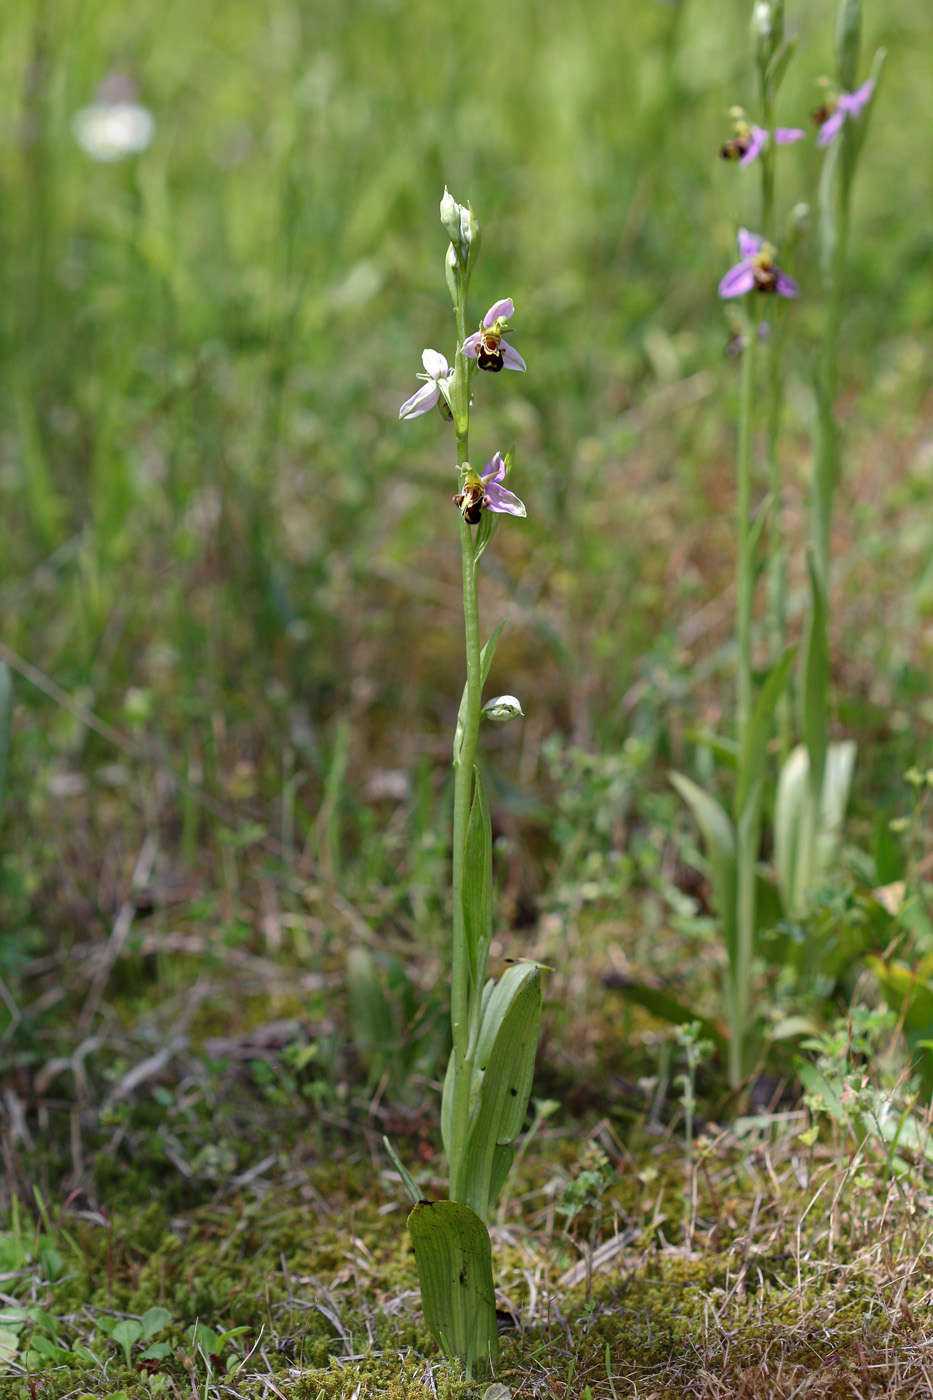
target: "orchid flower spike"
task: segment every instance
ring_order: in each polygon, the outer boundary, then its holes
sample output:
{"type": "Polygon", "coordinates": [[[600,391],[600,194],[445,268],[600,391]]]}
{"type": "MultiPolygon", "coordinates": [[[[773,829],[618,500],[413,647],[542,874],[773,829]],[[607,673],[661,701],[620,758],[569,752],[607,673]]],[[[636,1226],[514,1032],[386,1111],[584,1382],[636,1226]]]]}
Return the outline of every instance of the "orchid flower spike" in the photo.
{"type": "Polygon", "coordinates": [[[771,134],[762,127],[747,122],[741,108],[736,108],[731,110],[734,122],[733,136],[720,147],[720,157],[727,160],[738,160],[740,167],[748,166],[761,155],[772,135],[776,145],[791,144],[805,137],[806,133],[803,129],[777,127],[771,134]]]}
{"type": "Polygon", "coordinates": [[[776,250],[759,235],[753,234],[745,229],[739,229],[738,244],[741,260],[721,280],[718,290],[720,297],[726,299],[742,295],[753,290],[789,297],[796,297],[800,291],[795,281],[776,265],[774,258],[776,250]]]}
{"type": "Polygon", "coordinates": [[[514,313],[514,306],[511,298],[498,301],[489,309],[484,317],[479,330],[466,338],[461,348],[463,354],[476,360],[479,368],[491,372],[499,372],[504,368],[523,372],[526,368],[524,360],[511,346],[504,342],[503,336],[509,333],[508,320],[514,313]]]}
{"type": "Polygon", "coordinates": [[[444,356],[432,349],[425,349],[421,355],[425,373],[418,373],[416,377],[426,382],[399,408],[399,419],[410,418],[422,415],[437,405],[442,396],[449,412],[448,393],[450,373],[448,364],[444,356]]]}
{"type": "Polygon", "coordinates": [[[848,118],[856,118],[872,97],[875,86],[874,79],[868,79],[855,92],[840,94],[834,103],[828,103],[813,114],[813,118],[821,128],[817,140],[818,147],[824,148],[831,144],[848,118]]]}
{"type": "Polygon", "coordinates": [[[520,499],[502,485],[507,473],[506,464],[500,453],[496,452],[479,476],[467,462],[461,469],[464,473],[463,487],[460,493],[453,498],[468,525],[477,524],[484,509],[497,513],[503,513],[526,518],[526,508],[520,499]]]}

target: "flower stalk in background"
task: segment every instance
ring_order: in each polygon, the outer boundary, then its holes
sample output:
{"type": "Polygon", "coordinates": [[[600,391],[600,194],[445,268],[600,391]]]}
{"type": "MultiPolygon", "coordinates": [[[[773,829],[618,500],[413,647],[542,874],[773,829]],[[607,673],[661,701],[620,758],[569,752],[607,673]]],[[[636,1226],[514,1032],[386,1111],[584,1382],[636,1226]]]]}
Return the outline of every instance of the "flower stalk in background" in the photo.
{"type": "MultiPolygon", "coordinates": [[[[733,108],[734,136],[721,150],[721,155],[738,160],[741,167],[756,163],[760,173],[760,227],[763,240],[775,240],[776,148],[796,143],[806,136],[803,128],[774,126],[774,112],[779,90],[796,49],[796,36],[784,38],[784,0],[756,0],[752,7],[751,34],[753,64],[757,72],[760,123],[749,120],[743,108],[733,108]]],[[[767,614],[771,661],[775,664],[786,648],[786,544],[781,530],[783,483],[777,449],[783,405],[784,320],[775,309],[773,329],[769,320],[763,359],[764,398],[766,402],[765,471],[772,505],[766,535],[767,614]]],[[[791,708],[786,696],[779,701],[777,718],[783,753],[790,747],[791,708]]],[[[779,291],[778,282],[755,281],[760,290],[779,291]]],[[[736,270],[734,284],[742,289],[732,295],[743,295],[747,281],[736,270]]],[[[786,279],[783,295],[791,295],[792,279],[786,279]]]]}
{"type": "Polygon", "coordinates": [[[780,774],[775,805],[775,862],[784,910],[790,918],[802,914],[807,896],[829,870],[837,850],[855,762],[855,746],[850,740],[830,744],[830,605],[829,582],[834,501],[841,468],[839,434],[834,407],[838,396],[838,354],[850,225],[852,184],[885,58],[884,49],[875,54],[870,79],[855,87],[861,49],[861,0],[840,0],[836,23],[836,83],[841,95],[825,117],[817,143],[824,151],[818,198],[818,252],[826,307],[816,383],[817,408],[808,557],[811,596],[798,689],[798,724],[803,742],[788,755],[780,774]]]}
{"type": "Polygon", "coordinates": [[[509,297],[490,306],[477,331],[467,335],[467,296],[480,241],[479,224],[470,206],[460,206],[446,190],[439,214],[450,240],[444,269],[456,319],[457,349],[451,366],[437,351],[424,351],[424,386],[402,405],[399,417],[412,418],[444,403],[453,421],[460,488],[455,496],[461,545],[466,660],[466,678],[453,742],[454,802],[452,861],[451,1022],[453,1046],[444,1082],[441,1113],[442,1138],[449,1166],[449,1199],[427,1202],[387,1142],[389,1151],[415,1202],[408,1224],[418,1268],[426,1324],[447,1357],[461,1360],[470,1379],[475,1368],[493,1364],[499,1346],[487,1220],[508,1175],[530,1096],[541,1011],[540,969],[533,963],[514,963],[496,980],[485,977],[493,930],[491,822],[483,779],[475,762],[481,720],[504,722],[523,714],[519,701],[512,695],[498,695],[483,705],[482,694],[502,625],[481,645],[478,606],[478,565],[501,516],[525,517],[525,504],[505,485],[514,454],[495,452],[480,473],[469,462],[471,388],[476,371],[525,370],[525,362],[504,339],[515,307],[509,297]]]}
{"type": "MultiPolygon", "coordinates": [[[[763,683],[756,685],[753,663],[754,600],[759,570],[758,557],[765,529],[780,500],[781,487],[776,450],[781,393],[779,358],[769,320],[761,321],[761,294],[777,303],[799,297],[798,283],[776,262],[776,249],[769,239],[773,219],[775,146],[801,139],[799,129],[773,128],[773,102],[795,44],[783,38],[783,4],[761,0],[753,8],[752,40],[760,78],[763,124],[748,124],[741,109],[733,109],[738,147],[730,154],[745,166],[757,160],[761,169],[761,234],[741,228],[738,233],[739,261],[720,279],[718,296],[730,302],[744,301],[737,340],[742,363],[736,469],[736,607],[735,614],[736,714],[734,752],[735,779],[730,814],[713,795],[679,772],[671,774],[673,783],[690,808],[704,838],[727,957],[726,991],[730,1083],[738,1088],[754,1065],[756,1012],[753,1000],[753,983],[759,926],[758,865],[762,823],[762,800],[768,766],[768,748],[777,713],[787,687],[796,650],[784,644],[782,595],[771,668],[763,683]],[[769,495],[755,513],[753,502],[753,429],[763,396],[767,401],[769,495]],[[766,396],[759,393],[759,345],[767,356],[766,396]]],[[[769,570],[783,575],[782,543],[777,528],[767,535],[772,557],[769,570]]]]}

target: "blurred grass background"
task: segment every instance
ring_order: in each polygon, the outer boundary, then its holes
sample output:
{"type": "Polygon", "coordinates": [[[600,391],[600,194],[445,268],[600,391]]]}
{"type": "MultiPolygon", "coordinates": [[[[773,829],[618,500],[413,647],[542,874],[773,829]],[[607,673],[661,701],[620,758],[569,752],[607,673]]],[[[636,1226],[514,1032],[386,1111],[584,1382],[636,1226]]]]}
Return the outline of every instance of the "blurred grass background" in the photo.
{"type": "MultiPolygon", "coordinates": [[[[356,804],[372,768],[415,774],[408,797],[417,831],[431,826],[463,674],[451,441],[434,417],[398,424],[424,346],[453,350],[437,205],[444,186],[476,208],[485,230],[473,311],[506,294],[516,301],[515,340],[530,369],[478,388],[473,440],[477,458],[517,440],[516,489],[528,505],[529,523],[501,531],[484,564],[487,622],[509,615],[494,684],[521,696],[530,720],[499,735],[500,789],[533,818],[540,743],[548,733],[606,752],[643,731],[664,760],[688,721],[727,714],[735,364],[723,353],[732,331],[715,293],[741,223],[756,224],[758,176],[716,159],[736,102],[755,112],[745,0],[442,5],[386,0],[334,5],[315,0],[20,0],[0,21],[0,636],[70,693],[187,775],[340,868],[341,804],[352,810],[366,879],[384,878],[406,840],[377,803],[370,818],[356,804]],[[94,165],[72,139],[71,120],[112,72],[130,74],[158,124],[152,147],[124,165],[94,165]]],[[[933,654],[930,157],[933,14],[925,0],[866,0],[864,70],[879,43],[890,57],[857,187],[843,366],[848,463],[837,548],[841,563],[837,674],[844,727],[863,739],[862,800],[878,800],[933,727],[926,679],[933,654]]],[[[73,928],[76,908],[109,926],[108,901],[138,849],[138,825],[156,822],[179,861],[229,872],[230,850],[215,852],[202,818],[146,774],[115,775],[110,746],[21,680],[14,757],[17,784],[5,836],[16,875],[13,926],[73,928]],[[87,804],[75,772],[91,773],[94,802],[87,804]]],[[[794,269],[802,284],[788,384],[787,530],[801,537],[808,466],[809,387],[820,322],[816,269],[806,233],[794,269]]],[[[832,3],[787,4],[787,29],[801,36],[777,120],[804,126],[831,68],[832,3]]],[[[811,141],[781,153],[778,196],[782,211],[813,197],[818,160],[811,141]]]]}

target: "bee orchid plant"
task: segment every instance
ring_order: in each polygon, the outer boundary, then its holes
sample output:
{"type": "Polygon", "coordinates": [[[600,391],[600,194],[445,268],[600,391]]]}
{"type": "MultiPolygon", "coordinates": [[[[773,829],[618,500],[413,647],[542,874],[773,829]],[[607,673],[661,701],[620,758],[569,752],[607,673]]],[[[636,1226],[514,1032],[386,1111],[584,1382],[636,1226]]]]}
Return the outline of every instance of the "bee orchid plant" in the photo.
{"type": "Polygon", "coordinates": [[[515,308],[510,297],[494,302],[475,331],[468,331],[467,303],[471,274],[479,252],[480,228],[471,206],[460,206],[445,189],[439,213],[449,239],[445,270],[456,323],[457,346],[451,362],[435,350],[424,350],[422,387],[400,407],[399,418],[415,418],[435,407],[454,430],[457,489],[453,495],[462,556],[466,675],[453,742],[454,794],[452,871],[451,1020],[453,1046],[443,1086],[440,1130],[449,1167],[448,1199],[425,1201],[389,1143],[385,1144],[415,1203],[407,1222],[418,1269],[426,1325],[447,1357],[460,1359],[468,1376],[493,1364],[499,1347],[489,1233],[486,1222],[508,1175],[530,1096],[542,1005],[540,969],[533,963],[513,963],[498,979],[486,978],[493,928],[492,845],[488,799],[476,756],[482,719],[503,722],[523,713],[519,701],[511,694],[481,699],[503,624],[482,644],[478,611],[479,563],[502,516],[525,517],[525,505],[507,486],[513,454],[496,451],[480,470],[470,464],[469,433],[473,383],[479,372],[526,371],[525,361],[508,341],[515,308]]]}

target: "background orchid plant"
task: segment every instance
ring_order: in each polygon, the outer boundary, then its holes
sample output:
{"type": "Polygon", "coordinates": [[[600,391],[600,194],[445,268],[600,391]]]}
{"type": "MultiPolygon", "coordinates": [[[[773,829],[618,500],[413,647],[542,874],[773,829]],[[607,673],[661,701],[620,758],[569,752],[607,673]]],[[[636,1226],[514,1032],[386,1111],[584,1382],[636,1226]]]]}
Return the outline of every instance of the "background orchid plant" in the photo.
{"type": "Polygon", "coordinates": [[[874,75],[853,93],[860,43],[860,0],[841,0],[836,27],[837,79],[842,94],[826,113],[817,144],[827,149],[821,181],[819,238],[827,307],[819,376],[811,541],[807,550],[813,600],[806,623],[798,707],[802,743],[790,749],[790,708],[786,701],[797,648],[786,643],[785,584],[786,550],[780,529],[782,486],[777,446],[781,419],[783,338],[759,322],[762,293],[775,304],[798,297],[801,288],[778,264],[771,241],[775,202],[774,145],[790,143],[767,139],[775,101],[796,41],[784,39],[783,0],[754,5],[751,36],[759,80],[763,126],[747,123],[742,112],[732,142],[720,152],[746,166],[758,159],[761,172],[761,233],[738,230],[740,261],[725,274],[717,288],[722,299],[752,298],[754,305],[743,312],[740,339],[742,362],[737,460],[736,661],[736,731],[734,743],[715,742],[735,770],[731,816],[713,795],[681,773],[672,774],[673,783],[691,808],[704,837],[727,954],[726,998],[730,1081],[737,1088],[755,1065],[754,969],[765,919],[759,895],[763,797],[769,777],[768,755],[776,723],[781,763],[774,814],[774,852],[778,893],[785,918],[799,917],[809,893],[828,869],[838,846],[855,757],[854,744],[829,742],[829,623],[828,584],[832,501],[839,468],[834,403],[837,391],[836,362],[852,176],[864,136],[864,110],[874,93],[884,54],[877,56],[874,75]],[[770,668],[760,684],[753,668],[755,601],[763,539],[768,553],[770,668]],[[768,495],[754,508],[756,424],[762,402],[766,404],[764,454],[768,495]],[[764,342],[766,374],[758,374],[756,347],[764,342]]]}
{"type": "Polygon", "coordinates": [[[514,963],[496,980],[485,978],[493,930],[491,821],[484,783],[475,761],[481,718],[502,722],[523,713],[519,701],[509,694],[481,702],[502,624],[481,646],[478,611],[478,567],[501,516],[525,517],[525,505],[506,485],[513,454],[496,451],[480,471],[469,462],[471,388],[477,371],[526,370],[525,362],[506,339],[515,307],[510,297],[498,300],[487,310],[477,331],[467,334],[467,296],[481,236],[472,207],[458,205],[445,189],[440,219],[450,238],[445,271],[456,320],[457,346],[452,365],[434,349],[423,351],[424,384],[399,410],[400,418],[417,417],[435,407],[454,425],[459,490],[454,494],[461,544],[467,674],[454,737],[453,922],[451,946],[451,1023],[453,1046],[444,1083],[441,1119],[443,1144],[449,1165],[449,1200],[426,1202],[389,1145],[389,1150],[415,1202],[408,1224],[418,1267],[426,1323],[445,1355],[461,1360],[469,1377],[477,1366],[492,1364],[499,1346],[487,1219],[507,1176],[530,1096],[541,1011],[540,970],[534,963],[514,963]]]}

